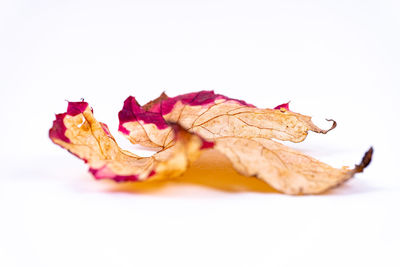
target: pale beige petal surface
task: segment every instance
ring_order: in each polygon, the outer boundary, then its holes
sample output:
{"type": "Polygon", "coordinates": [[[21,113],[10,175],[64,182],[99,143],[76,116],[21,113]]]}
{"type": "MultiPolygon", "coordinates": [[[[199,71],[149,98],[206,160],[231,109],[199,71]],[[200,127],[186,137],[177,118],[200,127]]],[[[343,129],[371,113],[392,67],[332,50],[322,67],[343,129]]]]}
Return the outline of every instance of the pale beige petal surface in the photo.
{"type": "Polygon", "coordinates": [[[263,109],[243,106],[234,101],[226,100],[220,100],[224,102],[214,104],[210,107],[194,106],[181,106],[182,104],[178,103],[176,108],[169,114],[163,117],[168,121],[176,122],[186,129],[197,133],[207,139],[212,139],[222,137],[232,136],[250,138],[256,137],[265,138],[273,138],[285,141],[300,142],[305,139],[309,131],[313,131],[319,133],[327,133],[327,130],[322,130],[312,123],[311,117],[292,112],[287,110],[263,109]]]}
{"type": "MultiPolygon", "coordinates": [[[[320,129],[311,121],[311,117],[290,111],[284,108],[278,109],[263,109],[252,106],[246,105],[233,99],[216,97],[214,101],[205,105],[190,105],[178,100],[170,112],[162,115],[166,121],[178,123],[184,128],[190,131],[196,132],[206,139],[212,139],[227,136],[233,136],[250,138],[254,137],[267,138],[273,138],[284,141],[300,142],[305,139],[309,131],[324,134],[336,127],[336,122],[333,121],[332,127],[327,130],[320,129]]],[[[144,105],[145,109],[150,109],[156,103],[161,103],[169,98],[163,93],[159,98],[144,105]]],[[[168,139],[165,132],[160,132],[159,139],[168,139]]]]}
{"type": "Polygon", "coordinates": [[[329,189],[337,186],[354,176],[357,172],[362,172],[365,167],[369,164],[372,154],[372,148],[366,153],[361,164],[352,169],[344,168],[338,169],[330,166],[300,152],[272,140],[259,138],[253,138],[249,139],[234,137],[227,137],[215,139],[215,149],[224,154],[232,163],[234,168],[241,173],[247,176],[255,176],[263,180],[279,191],[288,194],[315,194],[324,192],[329,189]]]}
{"type": "MultiPolygon", "coordinates": [[[[213,102],[202,105],[194,105],[186,104],[179,100],[174,104],[172,109],[167,114],[161,114],[165,121],[177,123],[187,130],[198,134],[208,140],[213,140],[214,138],[232,136],[251,138],[255,137],[266,138],[273,138],[284,141],[300,142],[305,139],[309,131],[324,134],[336,127],[336,122],[333,121],[332,127],[327,130],[320,129],[311,121],[311,117],[290,111],[284,108],[278,109],[262,109],[252,106],[246,105],[233,99],[216,97],[213,102]]],[[[140,121],[123,123],[130,132],[127,136],[132,143],[139,144],[151,147],[162,147],[172,141],[170,130],[166,129],[157,129],[154,124],[144,123],[140,121]]],[[[143,110],[150,110],[156,104],[162,105],[164,101],[168,101],[169,98],[163,93],[159,98],[150,102],[143,106],[143,110]]]]}
{"type": "MultiPolygon", "coordinates": [[[[372,149],[366,154],[364,163],[354,169],[343,168],[337,169],[272,140],[273,139],[296,142],[302,142],[310,131],[324,134],[336,127],[336,122],[332,120],[332,127],[327,130],[321,129],[311,122],[311,117],[293,112],[285,108],[273,109],[261,109],[247,105],[233,99],[215,97],[215,100],[205,105],[193,105],[193,101],[185,102],[178,99],[170,111],[162,115],[165,120],[178,123],[187,130],[195,133],[210,141],[215,143],[215,149],[227,156],[232,163],[234,168],[244,175],[257,177],[268,183],[276,189],[287,194],[314,194],[323,192],[344,182],[363,170],[368,164],[372,155],[372,149]]],[[[157,130],[159,142],[162,148],[171,141],[171,130],[157,130]]],[[[157,99],[143,106],[145,110],[151,110],[157,105],[162,106],[163,101],[169,101],[167,95],[163,94],[157,99]]],[[[143,130],[147,126],[140,125],[143,130]]],[[[140,144],[146,145],[146,140],[140,144]]]]}

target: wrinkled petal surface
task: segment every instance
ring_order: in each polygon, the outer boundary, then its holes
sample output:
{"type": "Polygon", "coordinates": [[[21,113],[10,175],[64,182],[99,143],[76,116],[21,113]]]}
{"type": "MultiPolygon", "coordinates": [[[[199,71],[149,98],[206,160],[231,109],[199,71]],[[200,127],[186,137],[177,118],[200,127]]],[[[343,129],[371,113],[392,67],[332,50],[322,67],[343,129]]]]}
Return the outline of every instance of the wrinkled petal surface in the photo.
{"type": "Polygon", "coordinates": [[[311,122],[311,117],[289,111],[288,103],[280,105],[273,109],[261,109],[240,100],[233,99],[217,94],[212,91],[203,91],[170,98],[163,93],[159,98],[141,107],[133,97],[129,97],[124,103],[124,107],[119,114],[120,122],[119,131],[128,137],[132,143],[140,144],[145,146],[162,147],[169,143],[172,139],[166,121],[178,123],[187,130],[198,134],[207,139],[212,140],[216,138],[231,136],[249,138],[273,138],[284,141],[300,142],[305,139],[309,131],[320,133],[326,133],[336,126],[335,121],[332,128],[328,130],[321,129],[311,122]]]}
{"type": "Polygon", "coordinates": [[[321,129],[311,122],[311,117],[290,111],[288,103],[281,104],[272,109],[261,109],[242,101],[215,94],[211,91],[202,91],[169,98],[165,93],[158,98],[141,107],[132,96],[125,101],[123,109],[120,113],[120,131],[134,143],[152,147],[164,147],[172,141],[172,130],[168,128],[167,121],[177,123],[187,130],[199,135],[215,144],[214,148],[224,154],[231,162],[234,168],[244,175],[257,177],[268,183],[279,191],[290,194],[314,194],[323,192],[344,182],[363,170],[370,162],[372,155],[372,148],[367,152],[363,160],[363,164],[358,165],[353,169],[344,168],[338,169],[330,166],[302,153],[277,142],[271,139],[286,141],[300,142],[305,139],[309,131],[325,134],[336,127],[336,121],[328,120],[333,122],[331,129],[325,130],[321,129]],[[121,114],[130,114],[130,119],[121,119],[121,114]]]}
{"type": "Polygon", "coordinates": [[[154,155],[150,157],[140,157],[130,152],[120,148],[111,134],[106,124],[99,122],[94,118],[92,110],[86,102],[69,102],[67,112],[62,114],[57,115],[52,127],[49,132],[49,136],[54,143],[66,149],[73,154],[85,161],[89,166],[89,171],[98,179],[108,178],[118,181],[134,181],[145,180],[151,177],[154,179],[168,177],[175,177],[180,175],[187,169],[188,165],[198,157],[201,149],[205,146],[210,146],[210,143],[204,141],[196,135],[187,132],[177,125],[168,126],[172,133],[172,141],[169,146],[164,148],[154,155]]]}
{"type": "Polygon", "coordinates": [[[321,193],[329,189],[337,186],[351,178],[357,173],[362,171],[369,164],[372,154],[372,148],[367,152],[360,165],[358,165],[353,169],[349,169],[344,167],[340,169],[334,168],[328,165],[302,153],[272,140],[260,138],[253,138],[249,139],[234,137],[227,137],[215,139],[215,149],[223,153],[231,162],[236,170],[242,174],[248,176],[256,176],[269,184],[276,189],[287,194],[314,194],[321,193]]]}
{"type": "Polygon", "coordinates": [[[300,142],[305,139],[309,131],[325,134],[336,127],[336,122],[332,120],[332,127],[326,131],[313,124],[310,117],[289,110],[289,102],[279,105],[272,109],[261,109],[243,101],[216,94],[212,91],[202,91],[173,97],[169,97],[164,93],[154,100],[142,106],[132,96],[127,98],[119,115],[119,132],[126,136],[132,143],[159,149],[152,157],[140,157],[119,147],[110,132],[106,124],[99,122],[94,118],[92,110],[86,102],[70,102],[66,113],[58,114],[49,133],[51,140],[86,162],[89,166],[89,170],[97,179],[108,178],[118,181],[140,181],[148,179],[159,179],[176,177],[182,174],[199,155],[202,149],[214,148],[228,158],[237,171],[247,176],[254,176],[266,182],[279,191],[289,194],[317,194],[339,185],[363,170],[370,163],[373,152],[372,148],[366,152],[360,164],[351,169],[346,167],[335,168],[280,143],[275,140],[300,142]]]}

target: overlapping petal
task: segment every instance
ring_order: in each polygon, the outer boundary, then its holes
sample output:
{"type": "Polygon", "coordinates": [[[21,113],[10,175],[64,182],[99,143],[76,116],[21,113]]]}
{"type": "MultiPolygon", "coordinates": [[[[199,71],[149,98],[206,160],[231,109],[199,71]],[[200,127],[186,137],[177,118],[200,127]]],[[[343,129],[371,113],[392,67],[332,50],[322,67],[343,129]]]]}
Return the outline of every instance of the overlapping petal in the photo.
{"type": "Polygon", "coordinates": [[[366,152],[361,163],[353,168],[335,168],[280,143],[275,140],[300,142],[305,139],[309,131],[325,134],[337,126],[334,120],[331,129],[323,130],[313,124],[310,117],[289,110],[289,102],[270,109],[261,109],[243,101],[216,94],[212,91],[202,91],[169,98],[165,93],[156,99],[142,106],[132,97],[127,98],[119,115],[119,131],[133,143],[160,149],[160,151],[151,157],[139,157],[127,151],[120,149],[105,124],[96,121],[90,108],[86,102],[70,102],[66,113],[58,114],[50,131],[50,138],[57,144],[67,149],[72,153],[86,161],[96,178],[109,178],[119,181],[130,181],[145,180],[150,177],[169,178],[181,175],[190,163],[196,159],[202,149],[214,148],[227,157],[238,172],[248,176],[256,176],[281,192],[289,194],[317,194],[339,185],[363,170],[370,163],[372,156],[372,148],[366,152]]]}
{"type": "Polygon", "coordinates": [[[49,132],[49,136],[54,143],[66,149],[73,154],[85,161],[89,166],[89,171],[98,179],[108,178],[117,181],[139,181],[151,178],[156,179],[179,176],[187,169],[188,165],[198,157],[202,148],[211,144],[205,141],[197,135],[189,133],[176,124],[167,126],[171,131],[172,140],[170,144],[152,156],[150,157],[140,157],[130,152],[120,148],[111,134],[106,124],[99,122],[94,118],[92,110],[86,102],[69,102],[67,112],[57,115],[52,127],[49,132]]]}

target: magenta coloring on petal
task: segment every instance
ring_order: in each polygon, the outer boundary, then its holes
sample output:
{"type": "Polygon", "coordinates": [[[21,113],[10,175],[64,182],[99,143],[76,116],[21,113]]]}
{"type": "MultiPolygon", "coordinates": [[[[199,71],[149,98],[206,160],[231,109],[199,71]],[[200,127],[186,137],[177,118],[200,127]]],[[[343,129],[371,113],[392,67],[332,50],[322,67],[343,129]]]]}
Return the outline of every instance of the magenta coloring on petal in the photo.
{"type": "Polygon", "coordinates": [[[88,103],[84,102],[68,102],[68,106],[67,111],[66,113],[56,114],[56,118],[53,122],[53,126],[49,131],[49,137],[52,139],[58,139],[63,141],[67,143],[71,143],[70,142],[69,138],[65,136],[66,128],[65,124],[64,123],[64,119],[66,115],[75,116],[79,114],[84,112],[88,105],[88,103]]]}
{"type": "Polygon", "coordinates": [[[118,113],[120,123],[119,124],[119,131],[125,134],[129,134],[129,132],[123,125],[124,123],[129,122],[133,122],[138,121],[146,124],[151,123],[156,125],[158,129],[164,129],[168,127],[168,125],[165,121],[163,117],[158,113],[146,111],[139,105],[134,97],[130,96],[124,101],[124,105],[122,110],[118,113]]]}
{"type": "Polygon", "coordinates": [[[149,111],[161,113],[163,115],[169,114],[177,102],[180,101],[185,105],[196,106],[203,105],[205,106],[212,103],[216,103],[214,102],[221,99],[229,101],[235,101],[244,106],[254,107],[253,105],[249,104],[244,101],[230,98],[219,94],[215,94],[214,91],[199,91],[201,92],[190,93],[174,97],[168,98],[157,103],[152,106],[149,111]]]}
{"type": "Polygon", "coordinates": [[[274,109],[281,110],[279,109],[283,108],[290,111],[289,107],[289,103],[291,102],[287,102],[287,103],[282,104],[275,107],[274,109]]]}
{"type": "Polygon", "coordinates": [[[99,169],[89,168],[89,172],[91,172],[97,180],[98,179],[111,179],[117,182],[133,181],[137,181],[138,180],[138,176],[136,175],[125,175],[127,176],[122,175],[118,175],[114,173],[109,169],[107,165],[105,165],[99,169]]]}
{"type": "Polygon", "coordinates": [[[63,121],[66,115],[66,113],[61,113],[63,114],[56,114],[56,118],[53,122],[53,125],[49,131],[49,137],[52,139],[58,139],[63,141],[67,143],[71,143],[70,142],[69,138],[65,136],[66,128],[64,121],[63,121]]]}
{"type": "Polygon", "coordinates": [[[78,115],[79,114],[84,112],[88,106],[88,103],[86,102],[69,102],[68,105],[67,111],[67,115],[74,116],[78,115]]]}
{"type": "Polygon", "coordinates": [[[208,149],[213,148],[215,144],[214,142],[210,142],[203,139],[202,142],[203,142],[202,145],[200,149],[208,149]]]}

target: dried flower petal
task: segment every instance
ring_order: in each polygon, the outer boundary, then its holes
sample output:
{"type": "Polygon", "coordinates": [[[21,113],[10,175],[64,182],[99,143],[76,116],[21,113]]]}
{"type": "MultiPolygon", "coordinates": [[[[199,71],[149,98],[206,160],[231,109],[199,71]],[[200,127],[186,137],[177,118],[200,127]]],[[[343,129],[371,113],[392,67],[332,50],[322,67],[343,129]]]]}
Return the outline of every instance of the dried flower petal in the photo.
{"type": "Polygon", "coordinates": [[[118,181],[133,181],[144,180],[150,178],[155,179],[167,177],[175,177],[180,175],[185,171],[189,164],[199,156],[201,148],[205,146],[210,146],[210,142],[203,141],[201,138],[194,134],[190,134],[177,125],[167,126],[172,132],[173,140],[168,147],[166,147],[151,157],[140,157],[120,148],[111,134],[106,124],[97,121],[93,116],[93,112],[86,102],[69,102],[67,112],[62,114],[58,114],[49,133],[51,140],[86,162],[90,166],[89,171],[98,179],[108,178],[118,181]]]}
{"type": "Polygon", "coordinates": [[[260,109],[242,101],[215,94],[211,91],[202,91],[197,93],[193,93],[170,98],[164,93],[158,98],[141,107],[136,101],[132,102],[132,98],[128,98],[125,102],[123,112],[130,112],[134,120],[120,120],[120,130],[124,128],[128,131],[122,131],[132,142],[147,146],[163,147],[171,142],[170,129],[163,127],[155,128],[150,120],[142,119],[148,114],[152,117],[159,115],[156,122],[163,120],[180,124],[185,129],[199,135],[215,144],[214,148],[227,156],[237,170],[243,174],[250,176],[256,176],[265,181],[279,191],[290,194],[313,194],[323,192],[342,183],[362,171],[369,164],[372,154],[372,148],[368,151],[361,164],[352,169],[345,168],[337,169],[270,139],[274,139],[296,142],[300,142],[305,139],[309,131],[325,134],[336,127],[336,122],[332,120],[332,127],[327,130],[322,130],[312,123],[311,117],[290,111],[287,103],[278,106],[273,109],[260,109]]]}
{"type": "Polygon", "coordinates": [[[323,192],[344,182],[363,170],[370,162],[372,157],[372,147],[365,155],[361,163],[352,169],[344,167],[340,169],[334,168],[271,139],[296,142],[302,142],[310,131],[324,134],[336,127],[335,120],[329,130],[323,130],[312,124],[311,117],[290,111],[288,103],[282,104],[272,109],[260,109],[243,101],[229,98],[210,91],[202,91],[170,98],[164,93],[158,98],[141,107],[133,96],[126,99],[123,108],[119,113],[119,131],[133,143],[161,149],[151,157],[140,157],[119,148],[106,125],[94,119],[92,110],[86,102],[70,102],[66,113],[57,115],[49,134],[52,141],[85,161],[90,166],[89,170],[97,179],[110,178],[116,181],[135,181],[179,176],[185,171],[188,165],[198,157],[202,149],[214,148],[227,157],[238,172],[248,176],[255,176],[268,183],[276,189],[287,194],[314,194],[323,192]]]}
{"type": "Polygon", "coordinates": [[[311,117],[292,112],[285,108],[273,109],[260,109],[243,101],[228,98],[210,91],[203,91],[194,93],[169,98],[163,93],[159,98],[141,107],[134,98],[130,97],[125,101],[123,109],[120,113],[120,132],[127,136],[131,142],[147,146],[163,147],[170,142],[171,137],[165,123],[158,123],[163,120],[178,123],[188,131],[195,132],[204,138],[212,140],[216,138],[231,136],[250,138],[273,138],[284,141],[300,142],[305,139],[309,131],[325,134],[336,126],[335,121],[331,129],[325,130],[321,129],[311,122],[311,117]],[[129,119],[126,118],[125,114],[130,114],[129,119]],[[156,118],[153,122],[150,118],[156,118]]]}
{"type": "Polygon", "coordinates": [[[287,194],[317,194],[339,185],[352,177],[357,173],[362,171],[370,162],[372,154],[372,147],[366,154],[363,159],[361,164],[352,169],[344,168],[338,169],[330,166],[300,152],[272,140],[260,138],[249,138],[251,139],[233,137],[219,138],[215,140],[215,149],[223,153],[232,163],[235,169],[245,176],[255,176],[263,180],[276,189],[287,194]]]}

